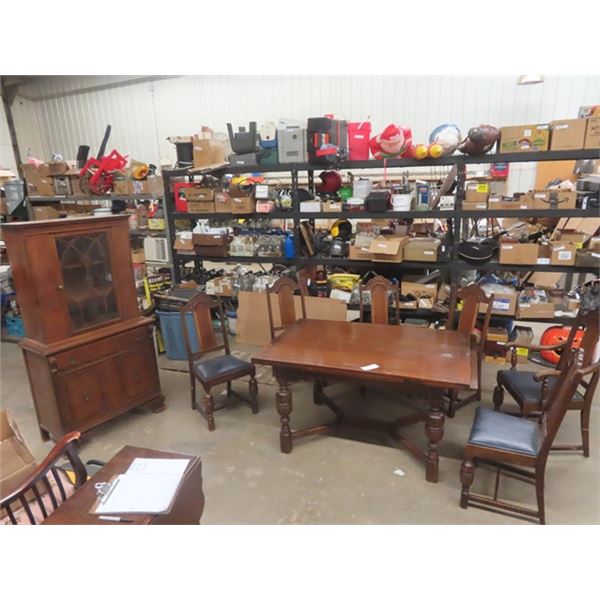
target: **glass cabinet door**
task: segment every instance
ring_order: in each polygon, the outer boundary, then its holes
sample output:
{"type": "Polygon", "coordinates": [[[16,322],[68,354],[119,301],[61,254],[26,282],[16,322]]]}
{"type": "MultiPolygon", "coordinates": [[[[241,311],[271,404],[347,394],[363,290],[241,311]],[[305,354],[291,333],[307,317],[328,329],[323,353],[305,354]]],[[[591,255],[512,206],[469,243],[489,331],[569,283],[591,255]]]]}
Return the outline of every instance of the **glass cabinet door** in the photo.
{"type": "Polygon", "coordinates": [[[111,269],[110,250],[106,231],[83,235],[65,236],[55,238],[63,280],[65,296],[73,330],[77,331],[93,327],[102,323],[119,318],[116,294],[111,269]]]}

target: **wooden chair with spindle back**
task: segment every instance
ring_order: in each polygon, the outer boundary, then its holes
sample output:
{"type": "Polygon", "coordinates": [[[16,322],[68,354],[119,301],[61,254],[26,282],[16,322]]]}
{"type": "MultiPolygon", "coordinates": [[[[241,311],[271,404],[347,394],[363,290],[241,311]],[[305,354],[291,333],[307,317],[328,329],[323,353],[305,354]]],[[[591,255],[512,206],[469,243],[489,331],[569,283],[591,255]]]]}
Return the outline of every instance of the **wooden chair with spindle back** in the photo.
{"type": "Polygon", "coordinates": [[[249,405],[255,415],[259,411],[257,399],[258,388],[255,376],[255,367],[250,363],[231,355],[222,304],[203,293],[198,293],[180,311],[181,323],[188,359],[192,409],[197,409],[207,421],[210,432],[215,430],[214,412],[231,403],[221,401],[216,408],[211,391],[212,387],[223,383],[227,383],[227,393],[228,399],[232,394],[231,381],[249,375],[249,400],[238,395],[238,400],[249,405]],[[223,340],[219,345],[213,326],[211,310],[216,309],[220,323],[220,330],[223,340]],[[196,379],[201,383],[205,391],[202,406],[196,403],[196,379]],[[189,324],[188,316],[190,314],[197,340],[197,347],[194,347],[188,328],[189,324]],[[219,351],[223,349],[224,355],[202,360],[205,354],[219,351]]]}
{"type": "Polygon", "coordinates": [[[460,476],[462,486],[460,507],[475,506],[503,514],[510,513],[537,520],[542,524],[546,523],[545,513],[544,490],[545,468],[549,452],[577,387],[583,378],[590,375],[595,378],[600,371],[600,361],[586,367],[581,366],[581,353],[577,351],[566,351],[563,368],[549,394],[542,402],[542,409],[538,422],[498,412],[482,407],[478,407],[465,451],[460,476]],[[537,507],[536,511],[497,499],[501,472],[508,476],[535,484],[537,507]],[[470,487],[473,481],[476,467],[480,464],[487,464],[497,468],[494,497],[471,494],[470,487]]]}
{"type": "Polygon", "coordinates": [[[451,418],[455,416],[456,410],[474,401],[481,401],[481,381],[485,342],[487,337],[494,299],[494,294],[488,296],[477,284],[472,284],[457,290],[451,295],[447,326],[472,336],[477,336],[477,364],[478,368],[477,391],[462,399],[459,398],[457,393],[454,389],[448,393],[448,404],[447,415],[451,418]],[[459,301],[463,301],[457,324],[456,319],[457,306],[459,301]],[[481,330],[477,330],[476,326],[478,318],[481,314],[483,315],[481,330]],[[479,313],[481,306],[485,306],[485,313],[479,313]]]}
{"type": "MultiPolygon", "coordinates": [[[[272,340],[274,340],[277,333],[281,331],[298,320],[295,307],[294,292],[301,290],[300,285],[292,279],[286,276],[282,276],[271,286],[267,288],[267,301],[270,331],[272,340]],[[280,325],[275,326],[275,320],[273,312],[273,297],[276,297],[278,309],[280,325]]],[[[305,295],[300,293],[302,318],[306,319],[305,295]]]]}
{"type": "MultiPolygon", "coordinates": [[[[596,360],[599,347],[600,316],[596,310],[585,312],[580,309],[568,337],[564,342],[548,346],[531,344],[527,345],[509,342],[506,347],[511,350],[511,369],[497,371],[497,385],[494,391],[494,410],[499,410],[503,403],[505,388],[520,407],[520,416],[527,417],[538,414],[542,408],[544,399],[552,389],[560,372],[564,369],[569,354],[566,350],[572,347],[577,332],[583,331],[579,347],[582,352],[582,366],[586,367],[596,360]],[[536,371],[517,370],[517,348],[525,348],[530,351],[539,351],[550,350],[561,351],[560,359],[555,369],[536,371]]],[[[552,446],[552,450],[565,451],[583,451],[584,457],[589,457],[589,431],[592,400],[600,377],[596,371],[588,380],[582,379],[580,383],[580,389],[575,389],[572,400],[568,409],[580,411],[580,424],[582,443],[578,445],[573,444],[552,446]]]]}
{"type": "Polygon", "coordinates": [[[365,307],[364,296],[365,292],[369,292],[371,299],[370,305],[371,309],[371,314],[370,323],[390,325],[389,295],[392,294],[392,303],[394,318],[395,316],[394,324],[399,324],[399,285],[393,283],[386,278],[378,275],[369,280],[365,285],[360,285],[359,290],[359,301],[360,321],[365,323],[365,307]]]}
{"type": "Polygon", "coordinates": [[[74,491],[83,485],[87,479],[87,472],[85,466],[77,454],[76,445],[81,436],[80,432],[72,432],[64,435],[34,472],[21,483],[17,488],[4,498],[0,499],[0,511],[6,514],[11,524],[39,524],[44,520],[72,495],[74,491]],[[56,463],[65,458],[70,462],[76,481],[72,484],[67,475],[56,463]]]}

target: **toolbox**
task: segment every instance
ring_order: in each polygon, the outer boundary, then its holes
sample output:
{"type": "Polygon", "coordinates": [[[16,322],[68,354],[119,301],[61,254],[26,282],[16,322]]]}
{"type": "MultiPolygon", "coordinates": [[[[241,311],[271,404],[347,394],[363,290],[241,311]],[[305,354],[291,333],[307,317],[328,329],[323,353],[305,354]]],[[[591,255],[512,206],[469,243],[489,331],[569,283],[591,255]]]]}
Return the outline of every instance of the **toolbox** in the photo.
{"type": "Polygon", "coordinates": [[[308,160],[306,148],[306,129],[297,124],[287,121],[280,121],[277,131],[278,146],[277,148],[279,163],[284,163],[305,162],[308,160]]]}
{"type": "Polygon", "coordinates": [[[367,211],[372,212],[383,212],[388,210],[390,206],[391,194],[389,190],[377,190],[371,192],[368,196],[365,202],[365,207],[367,211]]]}

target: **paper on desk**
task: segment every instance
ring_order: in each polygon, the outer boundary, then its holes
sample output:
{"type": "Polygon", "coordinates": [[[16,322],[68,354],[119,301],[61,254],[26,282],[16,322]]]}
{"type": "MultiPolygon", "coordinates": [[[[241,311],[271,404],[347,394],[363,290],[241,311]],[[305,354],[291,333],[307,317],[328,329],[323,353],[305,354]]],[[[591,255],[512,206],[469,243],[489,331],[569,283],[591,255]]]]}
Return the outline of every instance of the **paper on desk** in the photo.
{"type": "Polygon", "coordinates": [[[158,459],[136,458],[132,463],[126,473],[135,473],[169,475],[175,475],[182,476],[189,463],[189,459],[158,459]]]}
{"type": "Polygon", "coordinates": [[[370,364],[365,366],[360,366],[361,370],[365,371],[369,371],[374,370],[379,368],[379,365],[375,363],[370,364]]]}

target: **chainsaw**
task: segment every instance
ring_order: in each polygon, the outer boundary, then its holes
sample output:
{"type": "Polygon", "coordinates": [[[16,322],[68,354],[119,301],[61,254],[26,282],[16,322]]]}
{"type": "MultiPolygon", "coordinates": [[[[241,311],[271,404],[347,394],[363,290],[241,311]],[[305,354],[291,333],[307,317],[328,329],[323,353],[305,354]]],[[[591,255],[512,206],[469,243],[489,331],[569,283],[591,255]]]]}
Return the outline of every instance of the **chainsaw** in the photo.
{"type": "Polygon", "coordinates": [[[108,125],[97,156],[96,158],[89,158],[82,167],[80,173],[80,183],[82,191],[88,195],[105,195],[111,191],[113,182],[113,172],[122,170],[127,164],[127,156],[123,156],[117,151],[113,149],[108,155],[104,155],[112,127],[108,125]]]}

